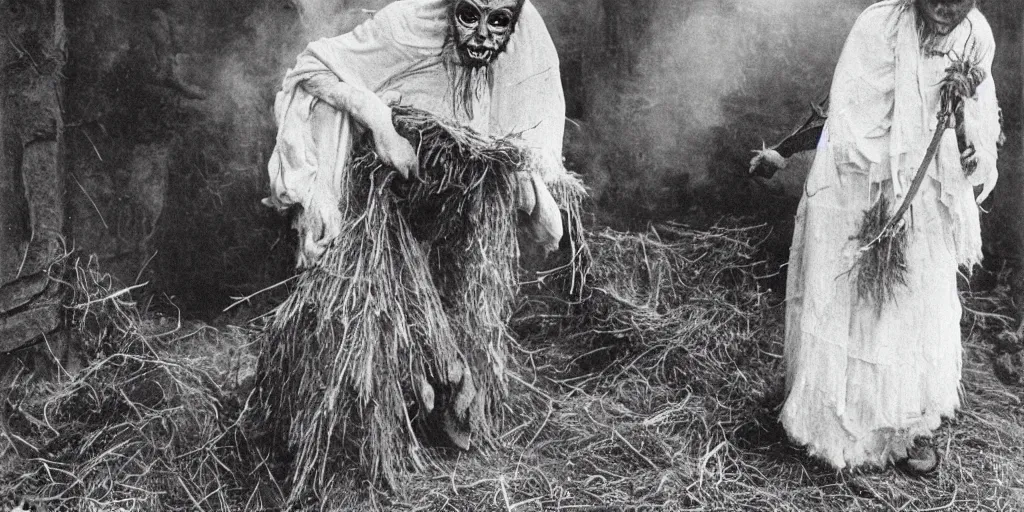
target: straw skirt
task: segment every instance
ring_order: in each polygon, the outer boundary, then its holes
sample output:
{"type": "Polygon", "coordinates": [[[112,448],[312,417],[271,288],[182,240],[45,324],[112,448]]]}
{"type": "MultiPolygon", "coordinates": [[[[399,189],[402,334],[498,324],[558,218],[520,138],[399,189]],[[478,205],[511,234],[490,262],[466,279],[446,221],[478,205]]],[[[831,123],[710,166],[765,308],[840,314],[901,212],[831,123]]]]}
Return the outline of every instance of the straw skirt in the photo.
{"type": "Polygon", "coordinates": [[[925,180],[908,217],[910,230],[907,251],[907,284],[880,311],[872,304],[857,297],[854,265],[859,244],[850,238],[857,232],[864,212],[890,182],[868,184],[868,174],[852,169],[837,169],[829,155],[820,154],[808,178],[797,216],[788,274],[785,351],[787,396],[781,420],[791,439],[836,468],[886,464],[903,456],[916,437],[929,435],[959,407],[961,364],[960,305],[956,284],[958,266],[948,212],[940,200],[940,184],[929,177],[925,180]]]}

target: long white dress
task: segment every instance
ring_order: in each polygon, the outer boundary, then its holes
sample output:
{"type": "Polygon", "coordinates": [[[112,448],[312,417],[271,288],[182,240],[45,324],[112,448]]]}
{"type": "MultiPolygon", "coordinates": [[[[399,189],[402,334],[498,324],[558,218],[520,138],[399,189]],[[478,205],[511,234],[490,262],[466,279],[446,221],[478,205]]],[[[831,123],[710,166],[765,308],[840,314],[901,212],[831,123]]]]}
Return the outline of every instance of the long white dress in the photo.
{"type": "Polygon", "coordinates": [[[958,267],[975,265],[981,258],[980,228],[973,187],[995,179],[998,108],[990,72],[995,45],[989,25],[976,9],[938,47],[973,57],[988,75],[975,97],[966,101],[968,140],[975,144],[979,157],[978,169],[969,178],[963,175],[954,130],[948,130],[910,213],[907,284],[879,312],[873,303],[857,298],[855,265],[859,245],[854,239],[864,214],[883,193],[898,205],[920,163],[937,124],[939,84],[952,57],[922,51],[912,4],[905,0],[889,0],[872,5],[860,16],[849,36],[836,69],[831,90],[829,117],[799,206],[788,274],[785,353],[787,398],[780,418],[791,439],[837,468],[862,465],[882,465],[903,456],[916,437],[929,435],[960,406],[961,346],[959,323],[961,311],[956,282],[958,267]]]}

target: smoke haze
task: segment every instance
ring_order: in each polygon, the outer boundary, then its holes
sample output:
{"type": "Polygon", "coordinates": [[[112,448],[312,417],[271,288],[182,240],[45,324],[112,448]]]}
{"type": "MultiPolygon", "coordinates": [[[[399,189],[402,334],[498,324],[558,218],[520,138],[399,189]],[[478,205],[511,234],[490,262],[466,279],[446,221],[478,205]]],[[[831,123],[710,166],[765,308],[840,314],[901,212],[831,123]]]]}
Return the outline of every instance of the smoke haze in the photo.
{"type": "MultiPolygon", "coordinates": [[[[103,264],[126,280],[149,279],[181,307],[221,308],[229,296],[249,293],[286,277],[292,264],[292,237],[286,221],[258,204],[267,192],[266,163],[274,142],[273,100],[285,73],[309,41],[346,32],[389,2],[385,0],[82,0],[68,5],[73,67],[69,79],[69,151],[73,177],[81,182],[70,186],[76,244],[100,255],[103,264]],[[140,187],[141,181],[166,184],[140,187]]],[[[697,211],[755,215],[788,221],[809,160],[798,160],[768,185],[749,179],[745,172],[751,149],[776,142],[804,118],[809,102],[823,98],[848,29],[870,0],[532,0],[544,16],[560,54],[568,111],[566,161],[592,188],[596,220],[619,227],[639,227],[652,219],[691,219],[697,211]]],[[[989,15],[998,37],[1019,43],[1019,11],[1014,21],[989,15]]],[[[1020,85],[1019,56],[997,69],[997,79],[1020,85]]],[[[1015,129],[1021,124],[1014,108],[1008,118],[1015,129]]]]}
{"type": "Polygon", "coordinates": [[[643,222],[653,217],[678,217],[698,205],[741,209],[773,194],[791,194],[802,177],[798,170],[783,178],[789,187],[770,190],[752,190],[743,172],[752,148],[759,147],[762,139],[773,143],[805,115],[809,103],[821,98],[827,91],[832,69],[850,26],[869,1],[841,2],[826,0],[727,0],[594,2],[593,9],[573,9],[571,2],[538,1],[563,48],[563,67],[580,70],[585,79],[568,83],[567,96],[579,95],[584,99],[571,114],[580,122],[570,146],[570,161],[592,186],[607,220],[623,219],[643,222]]]}

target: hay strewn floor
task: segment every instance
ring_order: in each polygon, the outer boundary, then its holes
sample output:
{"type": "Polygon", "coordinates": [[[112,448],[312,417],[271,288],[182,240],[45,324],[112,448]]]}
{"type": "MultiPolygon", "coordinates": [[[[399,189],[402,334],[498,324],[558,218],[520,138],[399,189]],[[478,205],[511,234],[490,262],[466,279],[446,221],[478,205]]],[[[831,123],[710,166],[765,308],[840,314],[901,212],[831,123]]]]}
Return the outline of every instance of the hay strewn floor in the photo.
{"type": "MultiPolygon", "coordinates": [[[[361,510],[371,506],[394,510],[1024,510],[1024,413],[1021,388],[1004,385],[994,376],[992,360],[997,335],[1008,327],[1006,293],[966,294],[965,337],[965,410],[941,429],[937,440],[945,459],[937,478],[913,479],[894,471],[834,473],[789,445],[775,420],[782,385],[781,346],[783,309],[777,293],[758,287],[768,269],[757,261],[757,243],[766,235],[764,227],[739,227],[737,223],[704,231],[669,225],[639,235],[604,230],[590,236],[595,260],[592,292],[582,304],[573,306],[531,284],[512,325],[520,336],[518,377],[505,408],[503,448],[497,451],[441,454],[439,466],[410,478],[399,492],[368,490],[362,476],[350,466],[339,467],[334,487],[310,510],[361,510]]],[[[0,509],[28,497],[54,510],[247,510],[272,509],[283,495],[272,476],[283,474],[280,465],[262,458],[257,434],[236,422],[245,407],[252,358],[244,331],[182,328],[170,336],[155,336],[178,327],[151,319],[133,319],[116,332],[130,331],[135,353],[106,355],[73,376],[61,376],[56,384],[22,383],[7,400],[13,407],[0,450],[0,509]],[[118,386],[138,393],[120,400],[107,378],[129,354],[147,354],[146,380],[123,374],[118,386]],[[30,455],[22,440],[37,448],[30,455]]]]}

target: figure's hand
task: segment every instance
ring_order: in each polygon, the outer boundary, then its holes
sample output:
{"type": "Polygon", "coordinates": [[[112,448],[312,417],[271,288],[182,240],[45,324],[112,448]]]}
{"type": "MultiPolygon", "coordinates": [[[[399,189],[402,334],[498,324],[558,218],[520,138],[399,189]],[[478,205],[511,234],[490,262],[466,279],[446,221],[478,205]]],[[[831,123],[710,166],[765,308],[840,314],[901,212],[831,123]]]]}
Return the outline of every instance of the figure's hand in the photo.
{"type": "Polygon", "coordinates": [[[380,97],[370,101],[372,113],[368,115],[368,124],[373,134],[375,147],[378,155],[384,163],[392,167],[400,173],[404,179],[418,178],[418,155],[409,141],[397,133],[393,124],[391,107],[398,104],[401,100],[401,94],[396,91],[386,91],[380,97]]]}
{"type": "Polygon", "coordinates": [[[535,203],[530,216],[528,231],[534,242],[541,246],[546,253],[557,250],[563,235],[563,229],[561,213],[556,202],[544,182],[537,176],[531,174],[533,185],[535,203]]]}
{"type": "Polygon", "coordinates": [[[767,147],[763,144],[762,150],[753,150],[755,155],[750,162],[748,171],[751,175],[769,179],[773,177],[776,172],[785,168],[787,163],[786,159],[776,151],[767,147]]]}
{"type": "MultiPolygon", "coordinates": [[[[964,176],[969,178],[973,176],[977,170],[980,158],[973,143],[967,145],[960,156],[961,163],[964,176]]],[[[991,193],[999,176],[997,172],[989,172],[983,179],[985,180],[980,184],[975,187],[982,187],[976,196],[976,201],[979,205],[985,201],[991,193]]],[[[977,181],[972,180],[971,183],[977,183],[977,181]]]]}
{"type": "Polygon", "coordinates": [[[326,251],[341,234],[342,218],[337,202],[329,198],[314,198],[309,204],[305,205],[294,221],[293,227],[298,231],[300,246],[297,262],[298,269],[310,268],[315,265],[326,251]]]}
{"type": "Polygon", "coordinates": [[[404,179],[413,178],[418,178],[418,155],[410,142],[395,131],[394,127],[390,126],[373,131],[375,147],[378,155],[384,163],[392,167],[401,174],[404,179]]]}
{"type": "Polygon", "coordinates": [[[987,199],[993,190],[998,179],[998,173],[992,171],[986,178],[984,182],[981,186],[981,190],[976,197],[976,201],[979,205],[987,199]]]}
{"type": "Polygon", "coordinates": [[[536,197],[535,188],[532,175],[527,172],[516,173],[517,181],[516,201],[518,209],[529,215],[533,212],[536,206],[536,197]]]}
{"type": "Polygon", "coordinates": [[[960,156],[961,163],[963,172],[965,176],[971,176],[976,171],[978,164],[978,160],[976,150],[974,144],[968,144],[960,156]]]}

